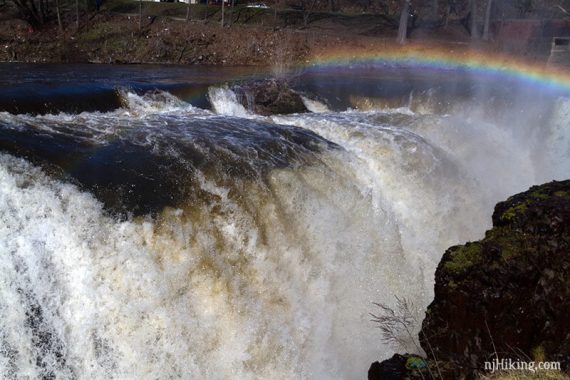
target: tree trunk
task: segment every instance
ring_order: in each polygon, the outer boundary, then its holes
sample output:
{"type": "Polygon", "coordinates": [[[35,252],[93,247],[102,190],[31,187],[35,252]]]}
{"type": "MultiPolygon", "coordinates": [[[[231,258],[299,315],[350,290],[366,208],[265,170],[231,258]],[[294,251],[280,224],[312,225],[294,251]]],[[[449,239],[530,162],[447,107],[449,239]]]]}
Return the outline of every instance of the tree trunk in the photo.
{"type": "Polygon", "coordinates": [[[309,21],[310,15],[313,9],[316,4],[316,0],[307,0],[303,1],[303,21],[304,27],[307,27],[309,21]]]}
{"type": "Polygon", "coordinates": [[[80,29],[79,28],[79,0],[77,0],[75,2],[75,6],[76,20],[75,22],[76,26],[76,30],[80,29]]]}
{"type": "Polygon", "coordinates": [[[142,0],[139,0],[139,31],[142,30],[142,0]]]}
{"type": "Polygon", "coordinates": [[[191,0],[188,0],[187,6],[186,19],[186,20],[184,21],[189,22],[190,18],[190,12],[191,6],[190,8],[191,0]]]}
{"type": "Polygon", "coordinates": [[[485,15],[484,27],[483,36],[483,40],[487,41],[490,37],[490,21],[492,6],[493,0],[487,0],[487,5],[485,15]]]}
{"type": "Polygon", "coordinates": [[[274,27],[277,27],[277,14],[278,0],[275,0],[273,5],[274,11],[274,27]]]}
{"type": "Polygon", "coordinates": [[[28,22],[34,29],[40,27],[44,24],[44,20],[42,15],[38,12],[37,8],[34,3],[34,1],[29,2],[25,0],[13,0],[13,1],[17,8],[22,18],[28,22]]]}
{"type": "Polygon", "coordinates": [[[33,0],[38,3],[37,4],[38,13],[44,16],[44,21],[45,19],[46,13],[44,11],[44,6],[43,1],[39,0],[33,0]]]}
{"type": "Polygon", "coordinates": [[[40,10],[39,12],[34,1],[30,1],[31,6],[30,7],[32,15],[33,15],[40,25],[44,25],[45,23],[45,19],[43,14],[42,14],[40,10]]]}
{"type": "MultiPolygon", "coordinates": [[[[44,16],[45,14],[44,9],[44,5],[42,0],[40,0],[38,6],[39,4],[38,10],[39,8],[39,14],[41,15],[42,19],[43,20],[45,20],[44,16]]],[[[45,22],[45,21],[42,21],[42,23],[45,22]]]]}
{"type": "Polygon", "coordinates": [[[234,14],[235,6],[235,0],[232,0],[231,3],[231,7],[229,23],[230,27],[233,23],[234,14]]]}
{"type": "Polygon", "coordinates": [[[437,21],[439,20],[439,1],[437,0],[433,0],[432,7],[433,19],[437,21]]]}
{"type": "Polygon", "coordinates": [[[406,39],[407,32],[407,28],[409,13],[410,0],[402,0],[401,11],[399,26],[397,40],[398,43],[403,44],[405,43],[406,39]]]}
{"type": "Polygon", "coordinates": [[[206,0],[205,9],[204,17],[204,21],[206,22],[208,17],[208,5],[209,1],[207,0],[206,0]]]}
{"type": "Polygon", "coordinates": [[[59,33],[62,34],[63,34],[63,29],[60,12],[59,1],[60,0],[55,0],[56,10],[57,19],[58,23],[59,33]]]}
{"type": "Polygon", "coordinates": [[[479,38],[479,34],[477,26],[477,0],[471,0],[471,24],[470,22],[471,39],[475,39],[474,40],[479,38]]]}
{"type": "Polygon", "coordinates": [[[223,28],[225,23],[224,20],[225,22],[224,16],[225,18],[225,0],[222,0],[221,13],[221,27],[223,28]]]}

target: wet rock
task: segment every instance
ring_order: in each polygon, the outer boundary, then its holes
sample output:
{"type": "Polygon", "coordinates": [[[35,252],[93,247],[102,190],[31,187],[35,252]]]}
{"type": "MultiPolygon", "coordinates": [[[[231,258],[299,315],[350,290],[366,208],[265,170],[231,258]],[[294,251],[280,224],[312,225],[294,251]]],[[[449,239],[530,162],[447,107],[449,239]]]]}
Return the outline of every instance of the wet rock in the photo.
{"type": "Polygon", "coordinates": [[[380,362],[373,362],[368,372],[368,380],[403,380],[401,379],[418,380],[422,379],[426,380],[435,378],[428,367],[428,363],[425,359],[415,355],[405,354],[404,355],[396,354],[391,358],[380,362]]]}
{"type": "Polygon", "coordinates": [[[570,283],[570,180],[533,187],[496,205],[493,217],[493,228],[485,233],[485,238],[480,241],[452,247],[446,251],[436,271],[435,298],[427,310],[420,335],[421,347],[441,362],[449,362],[454,370],[445,378],[456,379],[474,379],[484,368],[484,362],[497,358],[544,361],[559,361],[567,371],[570,365],[570,283]]]}
{"type": "Polygon", "coordinates": [[[232,89],[236,94],[240,103],[250,110],[257,114],[267,116],[269,115],[280,114],[303,113],[308,111],[303,102],[301,96],[290,88],[286,82],[277,80],[264,80],[245,85],[236,86],[232,89]]]}

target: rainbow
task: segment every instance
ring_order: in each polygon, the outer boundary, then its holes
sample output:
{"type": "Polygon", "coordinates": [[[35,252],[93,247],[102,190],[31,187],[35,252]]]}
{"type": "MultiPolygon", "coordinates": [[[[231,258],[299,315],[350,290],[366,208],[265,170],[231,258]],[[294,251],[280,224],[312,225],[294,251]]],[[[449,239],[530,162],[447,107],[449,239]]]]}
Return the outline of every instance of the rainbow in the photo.
{"type": "Polygon", "coordinates": [[[543,63],[531,62],[519,57],[473,49],[461,46],[442,48],[443,47],[414,45],[394,46],[387,45],[372,49],[353,50],[345,49],[340,49],[317,54],[303,66],[309,69],[317,70],[321,69],[359,66],[368,67],[403,67],[423,69],[446,70],[463,70],[474,75],[490,77],[500,79],[513,79],[525,82],[529,84],[557,91],[570,92],[570,70],[548,67],[543,63]]]}

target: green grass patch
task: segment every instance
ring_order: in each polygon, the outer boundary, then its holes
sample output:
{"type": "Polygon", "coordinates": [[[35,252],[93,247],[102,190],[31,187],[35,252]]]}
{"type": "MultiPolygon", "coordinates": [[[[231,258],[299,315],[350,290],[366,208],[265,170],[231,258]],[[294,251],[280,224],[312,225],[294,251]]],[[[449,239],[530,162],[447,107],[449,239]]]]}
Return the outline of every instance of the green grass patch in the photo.
{"type": "Polygon", "coordinates": [[[518,214],[523,213],[526,211],[528,203],[524,202],[516,206],[509,208],[502,214],[501,219],[507,221],[511,221],[518,214]]]}
{"type": "Polygon", "coordinates": [[[444,269],[448,271],[455,272],[460,272],[476,264],[481,261],[481,257],[482,247],[480,243],[476,242],[472,243],[467,243],[463,246],[457,246],[452,248],[451,255],[451,260],[447,261],[444,265],[444,269]]]}
{"type": "Polygon", "coordinates": [[[523,247],[525,236],[518,232],[507,227],[495,227],[487,232],[483,241],[485,243],[490,243],[495,245],[501,250],[501,258],[506,261],[517,257],[523,249],[523,247]]]}

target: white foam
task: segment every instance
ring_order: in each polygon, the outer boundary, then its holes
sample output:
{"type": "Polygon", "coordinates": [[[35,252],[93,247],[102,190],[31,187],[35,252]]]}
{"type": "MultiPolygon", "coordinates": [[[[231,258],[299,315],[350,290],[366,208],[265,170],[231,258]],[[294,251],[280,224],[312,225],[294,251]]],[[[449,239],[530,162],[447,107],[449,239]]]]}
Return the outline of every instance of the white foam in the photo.
{"type": "Polygon", "coordinates": [[[142,117],[159,113],[196,114],[204,111],[180,99],[166,91],[157,90],[140,95],[134,92],[123,89],[118,90],[123,103],[123,108],[118,112],[127,113],[129,116],[142,117]]]}
{"type": "MultiPolygon", "coordinates": [[[[561,99],[549,124],[541,127],[540,133],[517,133],[513,126],[496,124],[473,113],[440,117],[406,112],[353,112],[273,116],[271,120],[311,130],[341,146],[322,153],[314,165],[292,169],[272,170],[263,184],[244,180],[231,189],[209,181],[199,172],[195,175],[203,191],[211,194],[210,201],[163,212],[159,218],[118,221],[106,215],[93,196],[51,178],[26,161],[0,154],[0,372],[0,377],[40,377],[52,372],[60,378],[104,379],[173,378],[316,378],[363,378],[371,362],[391,355],[395,349],[381,342],[381,335],[370,321],[369,312],[376,312],[372,301],[394,305],[394,295],[407,298],[418,306],[417,317],[420,321],[423,309],[432,299],[433,273],[443,251],[450,245],[480,238],[490,223],[491,207],[507,193],[514,193],[551,176],[568,177],[568,103],[561,99]],[[28,315],[33,308],[42,310],[42,322],[32,330],[28,315]],[[38,336],[49,336],[50,345],[42,348],[37,342],[38,336]],[[38,356],[47,362],[38,366],[38,356]]],[[[218,113],[256,117],[243,110],[225,89],[210,95],[218,113]]],[[[412,341],[405,350],[414,350],[412,341]]]]}
{"type": "Polygon", "coordinates": [[[307,97],[303,96],[301,96],[301,98],[306,108],[311,112],[315,113],[319,113],[330,112],[330,110],[326,104],[317,100],[311,99],[307,97]]]}
{"type": "Polygon", "coordinates": [[[236,94],[226,86],[224,87],[210,87],[208,90],[208,96],[211,104],[214,110],[217,114],[228,116],[247,117],[251,117],[254,115],[244,108],[245,107],[238,102],[236,94]]]}
{"type": "MultiPolygon", "coordinates": [[[[0,158],[2,225],[0,232],[2,259],[2,316],[3,346],[14,349],[14,358],[5,357],[4,376],[40,376],[50,371],[62,378],[158,378],[169,377],[204,378],[349,378],[365,374],[367,363],[382,351],[369,323],[368,312],[380,289],[387,293],[401,289],[406,275],[394,226],[385,212],[370,206],[370,199],[353,183],[353,175],[320,168],[273,171],[268,189],[255,183],[247,186],[248,202],[240,205],[228,197],[228,191],[202,179],[202,188],[216,195],[220,201],[194,206],[192,219],[182,210],[166,211],[159,223],[148,220],[118,222],[104,215],[100,204],[89,195],[51,179],[26,162],[3,154],[0,158]],[[38,300],[44,317],[43,326],[62,349],[42,349],[36,345],[33,331],[25,324],[31,298],[38,300]],[[66,359],[62,364],[52,359],[44,369],[37,365],[35,357],[54,358],[59,353],[66,359]],[[391,268],[382,275],[383,268],[391,268]]],[[[326,157],[329,166],[343,167],[335,155],[326,157]]]]}

